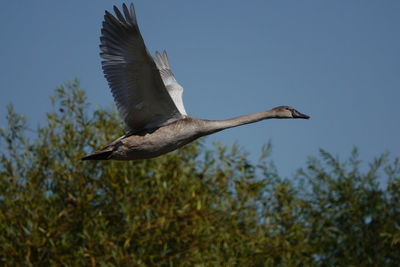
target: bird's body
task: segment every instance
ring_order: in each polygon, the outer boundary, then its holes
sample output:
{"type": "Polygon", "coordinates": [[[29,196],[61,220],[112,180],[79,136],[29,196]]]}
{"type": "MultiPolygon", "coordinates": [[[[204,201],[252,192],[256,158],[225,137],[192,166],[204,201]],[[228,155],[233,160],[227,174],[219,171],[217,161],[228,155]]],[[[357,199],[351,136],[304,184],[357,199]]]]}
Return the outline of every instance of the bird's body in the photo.
{"type": "Polygon", "coordinates": [[[104,19],[100,46],[104,74],[109,84],[119,111],[125,122],[127,134],[101,149],[81,159],[86,160],[131,160],[151,158],[170,152],[187,144],[202,136],[208,135],[225,129],[272,118],[299,118],[308,119],[309,117],[288,106],[280,106],[270,110],[242,116],[226,120],[202,120],[187,116],[182,99],[183,88],[177,82],[171,70],[166,52],[161,54],[157,52],[155,60],[149,55],[139,30],[133,5],[132,3],[129,10],[124,3],[123,14],[115,7],[116,18],[107,11],[104,19]]]}
{"type": "Polygon", "coordinates": [[[146,132],[123,136],[101,150],[91,155],[86,159],[104,159],[129,160],[153,158],[172,151],[185,145],[204,135],[201,125],[203,125],[203,121],[189,117],[175,121],[165,126],[146,132]]]}

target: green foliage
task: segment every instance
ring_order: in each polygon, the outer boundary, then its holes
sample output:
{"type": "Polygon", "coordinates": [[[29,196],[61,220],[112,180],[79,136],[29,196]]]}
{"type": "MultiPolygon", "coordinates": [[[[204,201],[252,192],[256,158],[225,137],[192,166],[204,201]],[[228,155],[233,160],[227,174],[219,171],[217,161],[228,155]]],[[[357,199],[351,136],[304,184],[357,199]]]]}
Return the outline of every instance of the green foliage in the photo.
{"type": "Polygon", "coordinates": [[[200,141],[155,159],[126,162],[81,162],[81,157],[123,134],[121,122],[114,110],[97,109],[92,116],[87,116],[89,108],[84,94],[76,81],[57,88],[51,99],[53,110],[47,114],[46,125],[38,127],[35,134],[28,138],[26,120],[9,105],[7,116],[7,127],[0,129],[0,264],[7,266],[156,266],[344,266],[355,265],[396,266],[400,259],[400,160],[389,163],[385,154],[372,162],[366,172],[362,172],[356,149],[346,162],[341,162],[325,151],[321,151],[319,159],[309,158],[306,167],[289,180],[280,178],[274,166],[268,160],[270,146],[264,146],[258,163],[249,162],[247,154],[236,146],[228,147],[217,144],[211,150],[204,147],[200,141]]]}

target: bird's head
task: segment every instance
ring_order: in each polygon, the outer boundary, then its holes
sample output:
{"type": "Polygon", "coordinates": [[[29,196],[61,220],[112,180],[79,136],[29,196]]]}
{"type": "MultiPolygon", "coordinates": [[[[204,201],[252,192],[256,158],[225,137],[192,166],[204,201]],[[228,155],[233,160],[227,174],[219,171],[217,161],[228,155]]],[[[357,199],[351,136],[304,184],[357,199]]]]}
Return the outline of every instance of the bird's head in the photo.
{"type": "Polygon", "coordinates": [[[279,106],[272,109],[275,113],[276,118],[293,118],[308,119],[311,117],[307,115],[301,113],[295,109],[289,106],[279,106]]]}

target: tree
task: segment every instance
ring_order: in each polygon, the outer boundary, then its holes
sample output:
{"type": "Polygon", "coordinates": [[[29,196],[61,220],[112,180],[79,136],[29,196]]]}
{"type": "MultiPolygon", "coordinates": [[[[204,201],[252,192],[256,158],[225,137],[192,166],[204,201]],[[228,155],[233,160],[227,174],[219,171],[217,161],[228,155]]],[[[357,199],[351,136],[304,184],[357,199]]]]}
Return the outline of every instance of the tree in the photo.
{"type": "Polygon", "coordinates": [[[395,265],[400,259],[400,207],[399,203],[400,171],[399,160],[388,164],[386,155],[377,158],[365,173],[361,171],[357,152],[355,149],[347,162],[341,162],[322,149],[320,159],[310,158],[306,167],[290,179],[281,179],[269,158],[270,144],[262,149],[259,162],[251,162],[246,154],[237,145],[230,147],[218,144],[210,149],[198,141],[179,150],[154,159],[125,162],[82,162],[79,157],[118,137],[118,130],[123,128],[115,110],[98,108],[93,113],[77,80],[57,88],[51,100],[53,110],[46,115],[46,124],[38,127],[34,134],[29,134],[26,121],[9,106],[7,116],[7,127],[0,129],[0,262],[6,266],[30,265],[101,266],[163,265],[168,266],[256,266],[395,265]]]}

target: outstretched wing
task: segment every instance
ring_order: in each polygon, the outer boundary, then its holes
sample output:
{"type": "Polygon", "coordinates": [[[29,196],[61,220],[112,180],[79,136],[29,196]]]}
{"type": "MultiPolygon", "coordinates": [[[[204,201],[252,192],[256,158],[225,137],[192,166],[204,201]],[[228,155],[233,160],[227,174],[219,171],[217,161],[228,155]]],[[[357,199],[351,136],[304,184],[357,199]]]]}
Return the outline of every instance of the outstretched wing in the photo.
{"type": "Polygon", "coordinates": [[[187,115],[184,107],[183,100],[183,93],[184,89],[176,80],[172,72],[171,68],[169,64],[168,56],[165,50],[161,55],[157,50],[156,55],[155,62],[160,72],[163,81],[171,97],[179,111],[183,115],[187,115]]]}
{"type": "Polygon", "coordinates": [[[165,86],[155,63],[145,47],[144,41],[139,30],[133,4],[131,4],[129,10],[124,3],[122,8],[123,14],[114,6],[115,16],[106,11],[103,23],[100,49],[102,50],[100,54],[103,59],[102,64],[103,71],[110,87],[116,104],[129,132],[135,132],[158,127],[179,119],[184,118],[174,103],[165,86]]]}

